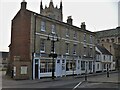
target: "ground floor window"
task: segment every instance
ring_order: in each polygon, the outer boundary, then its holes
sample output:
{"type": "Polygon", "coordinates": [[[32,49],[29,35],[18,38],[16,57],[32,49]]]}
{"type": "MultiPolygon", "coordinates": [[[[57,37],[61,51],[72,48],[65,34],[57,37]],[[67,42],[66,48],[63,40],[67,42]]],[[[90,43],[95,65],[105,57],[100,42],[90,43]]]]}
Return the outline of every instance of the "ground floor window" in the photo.
{"type": "Polygon", "coordinates": [[[92,61],[89,61],[89,70],[92,70],[92,61]]]}
{"type": "Polygon", "coordinates": [[[41,60],[40,63],[40,73],[43,73],[52,72],[52,60],[41,60]]]}
{"type": "Polygon", "coordinates": [[[81,70],[85,70],[85,61],[81,61],[81,70]]]}
{"type": "Polygon", "coordinates": [[[76,67],[75,59],[74,61],[72,60],[67,60],[66,63],[66,71],[72,71],[74,67],[74,71],[76,67]]]}

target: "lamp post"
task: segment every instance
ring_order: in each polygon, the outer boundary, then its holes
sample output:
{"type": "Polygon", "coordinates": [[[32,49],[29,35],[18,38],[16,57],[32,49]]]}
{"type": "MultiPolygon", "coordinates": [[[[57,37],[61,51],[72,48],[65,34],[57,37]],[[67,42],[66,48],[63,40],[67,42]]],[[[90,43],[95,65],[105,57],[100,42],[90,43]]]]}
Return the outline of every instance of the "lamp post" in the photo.
{"type": "Polygon", "coordinates": [[[53,33],[51,33],[48,35],[48,39],[46,40],[51,40],[52,45],[51,50],[51,54],[50,52],[49,57],[52,57],[52,79],[54,79],[54,73],[55,67],[54,58],[58,57],[57,56],[57,54],[55,54],[54,47],[55,42],[58,41],[58,37],[57,34],[53,33]]]}

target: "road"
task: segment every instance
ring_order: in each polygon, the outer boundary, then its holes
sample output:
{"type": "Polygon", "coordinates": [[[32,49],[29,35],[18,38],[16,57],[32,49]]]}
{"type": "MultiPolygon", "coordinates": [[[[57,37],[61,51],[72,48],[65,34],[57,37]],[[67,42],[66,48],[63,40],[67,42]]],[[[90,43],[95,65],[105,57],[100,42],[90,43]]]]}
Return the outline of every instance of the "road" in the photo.
{"type": "Polygon", "coordinates": [[[118,82],[118,75],[119,77],[118,73],[111,73],[109,78],[108,76],[107,78],[106,74],[99,75],[93,76],[89,76],[86,83],[84,80],[84,77],[71,77],[69,76],[67,77],[54,80],[49,79],[47,80],[41,80],[43,79],[39,80],[17,80],[19,81],[11,80],[3,79],[2,83],[2,87],[5,88],[69,88],[73,89],[82,88],[118,88],[119,85],[120,87],[120,82],[118,85],[119,80],[118,82]]]}

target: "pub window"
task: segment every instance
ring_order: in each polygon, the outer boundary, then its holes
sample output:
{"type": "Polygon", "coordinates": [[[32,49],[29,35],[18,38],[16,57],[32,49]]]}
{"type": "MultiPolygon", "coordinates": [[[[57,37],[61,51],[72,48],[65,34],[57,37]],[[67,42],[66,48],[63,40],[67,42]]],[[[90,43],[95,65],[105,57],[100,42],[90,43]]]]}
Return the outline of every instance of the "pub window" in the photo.
{"type": "Polygon", "coordinates": [[[85,70],[85,61],[81,61],[81,70],[85,70]]]}

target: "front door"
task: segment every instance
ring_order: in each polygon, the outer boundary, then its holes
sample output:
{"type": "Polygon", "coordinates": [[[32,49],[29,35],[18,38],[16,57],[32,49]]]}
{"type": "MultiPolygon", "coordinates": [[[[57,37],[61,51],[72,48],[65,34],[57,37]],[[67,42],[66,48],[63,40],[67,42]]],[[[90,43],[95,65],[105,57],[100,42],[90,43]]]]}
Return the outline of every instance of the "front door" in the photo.
{"type": "Polygon", "coordinates": [[[38,79],[39,72],[38,68],[39,66],[38,59],[36,59],[35,62],[35,79],[38,79]]]}

